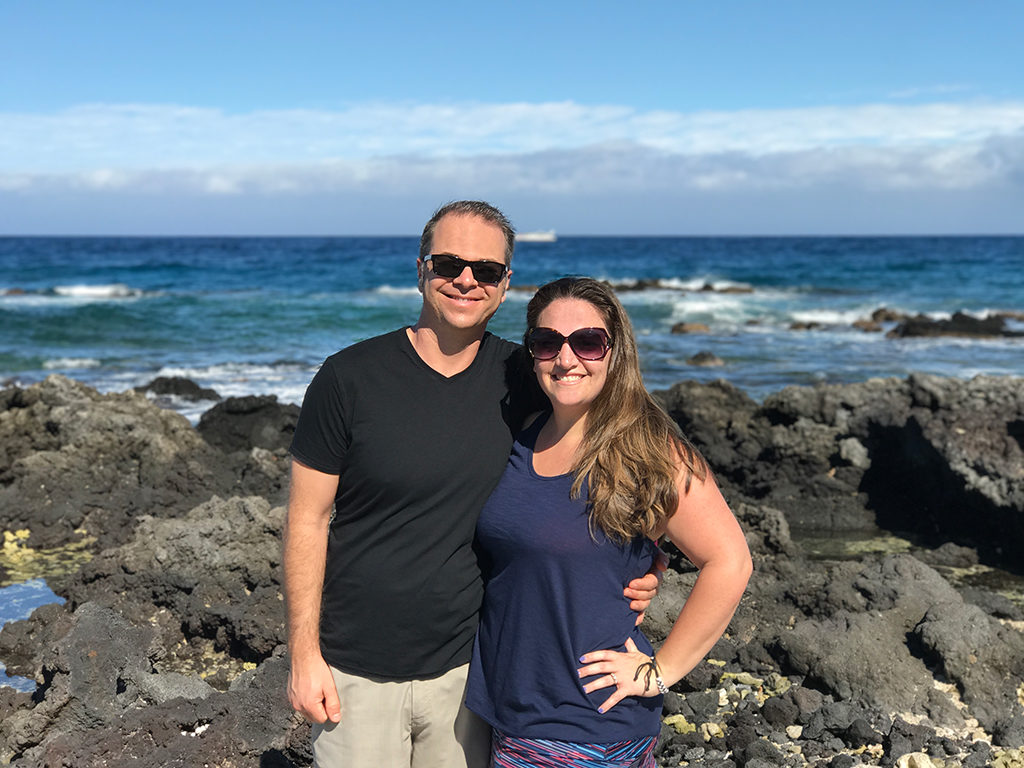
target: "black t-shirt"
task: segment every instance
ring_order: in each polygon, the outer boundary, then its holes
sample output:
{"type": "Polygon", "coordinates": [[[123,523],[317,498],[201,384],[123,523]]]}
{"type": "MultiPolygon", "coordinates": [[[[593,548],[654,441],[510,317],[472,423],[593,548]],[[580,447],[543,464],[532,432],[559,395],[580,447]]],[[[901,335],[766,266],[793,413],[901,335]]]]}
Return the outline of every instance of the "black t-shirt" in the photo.
{"type": "Polygon", "coordinates": [[[341,477],[329,536],[320,630],[322,652],[328,664],[348,672],[398,679],[412,679],[437,676],[470,660],[483,586],[472,544],[478,513],[504,471],[512,441],[525,411],[536,404],[531,398],[508,394],[528,381],[521,347],[487,333],[469,368],[448,379],[428,366],[415,351],[404,328],[351,346],[328,358],[307,389],[290,452],[305,465],[341,477]]]}

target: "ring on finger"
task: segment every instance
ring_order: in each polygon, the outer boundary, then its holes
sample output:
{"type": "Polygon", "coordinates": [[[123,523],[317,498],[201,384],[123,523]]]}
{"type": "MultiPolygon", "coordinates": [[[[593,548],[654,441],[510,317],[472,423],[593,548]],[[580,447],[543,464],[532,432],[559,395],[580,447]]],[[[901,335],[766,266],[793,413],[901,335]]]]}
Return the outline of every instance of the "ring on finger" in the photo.
{"type": "Polygon", "coordinates": [[[617,676],[613,673],[609,673],[609,674],[612,679],[614,684],[618,686],[617,676]]]}

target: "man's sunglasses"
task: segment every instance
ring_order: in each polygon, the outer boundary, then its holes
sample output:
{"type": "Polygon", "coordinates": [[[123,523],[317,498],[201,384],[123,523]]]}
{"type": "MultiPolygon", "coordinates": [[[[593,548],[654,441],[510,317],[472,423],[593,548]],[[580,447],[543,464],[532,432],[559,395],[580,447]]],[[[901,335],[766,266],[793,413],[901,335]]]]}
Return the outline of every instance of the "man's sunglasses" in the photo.
{"type": "Polygon", "coordinates": [[[556,358],[560,352],[564,343],[568,342],[570,348],[577,358],[588,361],[597,361],[603,359],[611,347],[611,341],[606,331],[602,328],[581,328],[565,336],[551,328],[538,327],[531,330],[527,337],[527,348],[534,359],[544,361],[556,358]]]}
{"type": "Polygon", "coordinates": [[[431,262],[431,269],[437,276],[449,279],[457,278],[467,266],[471,269],[474,279],[479,283],[495,285],[500,282],[509,268],[503,263],[488,261],[468,261],[453,255],[445,254],[434,254],[428,256],[423,260],[431,262]]]}

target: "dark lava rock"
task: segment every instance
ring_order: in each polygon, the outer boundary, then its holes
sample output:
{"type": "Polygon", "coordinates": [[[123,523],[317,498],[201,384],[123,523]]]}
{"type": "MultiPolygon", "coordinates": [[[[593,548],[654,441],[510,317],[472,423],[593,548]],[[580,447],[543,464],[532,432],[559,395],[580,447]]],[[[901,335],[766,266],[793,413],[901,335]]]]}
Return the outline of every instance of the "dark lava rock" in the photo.
{"type": "Polygon", "coordinates": [[[846,744],[852,748],[858,748],[866,745],[882,743],[882,736],[863,718],[858,717],[852,721],[843,734],[843,738],[846,744]]]}
{"type": "Polygon", "coordinates": [[[780,750],[771,742],[761,739],[751,741],[735,753],[738,760],[739,765],[751,768],[756,768],[760,765],[769,766],[776,766],[784,764],[784,757],[780,750]]]}
{"type": "Polygon", "coordinates": [[[981,768],[991,766],[993,757],[993,751],[990,745],[981,741],[977,741],[971,746],[969,754],[963,760],[963,764],[964,768],[981,768]]]}
{"type": "Polygon", "coordinates": [[[710,333],[710,327],[703,323],[681,322],[673,325],[670,332],[674,334],[703,334],[710,333]]]}
{"type": "Polygon", "coordinates": [[[54,547],[82,538],[77,528],[96,539],[96,549],[118,544],[131,532],[134,516],[148,513],[171,515],[183,512],[236,482],[218,453],[207,445],[182,415],[159,408],[143,396],[132,392],[102,395],[83,384],[55,375],[24,390],[5,390],[0,402],[0,527],[31,529],[30,547],[54,547]]]}
{"type": "Polygon", "coordinates": [[[174,396],[188,401],[221,400],[220,396],[214,389],[201,387],[192,380],[182,377],[157,377],[145,385],[133,388],[138,392],[147,393],[158,396],[174,396]]]}
{"type": "Polygon", "coordinates": [[[965,602],[976,605],[994,618],[1015,621],[1024,621],[1024,610],[1004,595],[980,587],[960,586],[958,590],[965,602]]]}
{"type": "Polygon", "coordinates": [[[292,404],[279,404],[275,395],[229,397],[203,414],[197,428],[202,437],[210,444],[225,452],[248,451],[254,447],[270,450],[287,450],[290,445],[300,408],[292,404]]]}
{"type": "Polygon", "coordinates": [[[899,322],[908,318],[907,314],[897,311],[882,307],[876,310],[871,315],[871,320],[881,323],[886,322],[899,322]]]}
{"type": "Polygon", "coordinates": [[[721,358],[709,351],[701,351],[686,359],[686,364],[701,367],[719,367],[725,364],[721,358]]]}
{"type": "Polygon", "coordinates": [[[773,697],[766,700],[762,706],[761,713],[764,719],[770,724],[779,728],[784,728],[797,723],[797,717],[799,713],[797,706],[790,701],[780,697],[773,697]]]}
{"type": "Polygon", "coordinates": [[[992,733],[994,743],[1011,748],[1021,748],[1024,744],[1024,717],[1019,708],[1015,713],[1004,715],[993,728],[992,733]]]}
{"type": "Polygon", "coordinates": [[[914,552],[914,556],[923,562],[933,567],[967,568],[978,564],[979,560],[977,551],[971,548],[958,545],[952,542],[946,542],[936,549],[927,549],[914,552]]]}
{"type": "MultiPolygon", "coordinates": [[[[1018,552],[1024,543],[1024,387],[1019,380],[982,377],[969,382],[916,376],[848,385],[790,388],[757,403],[726,383],[682,382],[658,396],[708,458],[745,531],[756,562],[755,574],[726,634],[708,656],[720,664],[700,663],[665,704],[694,723],[726,721],[725,739],[665,730],[662,764],[765,766],[840,759],[835,753],[880,742],[903,755],[919,743],[960,761],[968,742],[942,743],[931,728],[890,721],[891,712],[907,712],[956,729],[975,716],[1000,745],[1018,744],[1024,737],[1013,681],[1022,679],[1019,608],[979,584],[954,590],[939,571],[1018,552]],[[914,531],[929,551],[828,562],[804,557],[790,533],[791,523],[828,532],[877,531],[876,525],[914,531]],[[723,671],[754,673],[772,696],[758,709],[755,697],[719,707],[723,671]],[[938,674],[956,684],[967,709],[961,714],[933,682],[938,674]],[[786,755],[785,727],[802,724],[801,755],[786,755]]],[[[0,692],[0,761],[20,765],[129,765],[135,751],[155,765],[309,766],[309,730],[286,705],[279,539],[284,510],[275,504],[286,484],[293,410],[256,397],[223,404],[206,422],[209,443],[183,419],[133,393],[103,396],[58,376],[38,386],[0,390],[0,525],[33,528],[33,546],[64,541],[79,523],[97,538],[95,559],[60,588],[68,603],[45,607],[0,631],[0,656],[12,671],[40,681],[34,695],[0,692]]],[[[698,578],[696,569],[679,554],[644,625],[656,644],[664,639],[698,578]]],[[[963,764],[984,765],[993,755],[979,748],[963,764]]]]}
{"type": "Polygon", "coordinates": [[[697,721],[700,722],[707,722],[712,720],[717,712],[718,708],[719,695],[716,689],[711,691],[688,693],[685,698],[686,702],[692,710],[697,721]]]}
{"type": "MultiPolygon", "coordinates": [[[[1008,714],[1020,709],[1018,689],[1024,676],[1024,633],[1005,626],[989,616],[976,606],[961,603],[939,605],[929,610],[912,632],[927,658],[933,660],[948,679],[956,684],[970,712],[987,731],[995,731],[1008,718],[1008,714]]],[[[1003,746],[1020,746],[1024,741],[1006,742],[1000,738],[996,743],[1003,746]]],[[[1010,728],[1011,738],[1020,736],[1016,729],[1010,728]]]]}
{"type": "Polygon", "coordinates": [[[886,754],[893,762],[900,756],[912,752],[918,752],[922,751],[927,742],[935,736],[934,730],[923,725],[916,725],[908,723],[901,718],[896,717],[890,732],[884,737],[883,744],[886,754]]]}
{"type": "Polygon", "coordinates": [[[35,679],[40,673],[39,652],[52,646],[55,641],[67,633],[71,625],[71,615],[63,604],[52,603],[37,608],[32,614],[30,620],[9,622],[0,629],[0,657],[4,662],[8,673],[35,679]]]}
{"type": "MultiPolygon", "coordinates": [[[[681,574],[671,568],[663,573],[657,597],[651,604],[646,612],[643,624],[644,632],[653,643],[660,643],[667,637],[682,609],[696,579],[696,573],[681,574]]],[[[704,690],[707,686],[701,686],[704,677],[700,667],[707,665],[699,665],[695,669],[697,686],[683,686],[704,690]]]]}
{"type": "Polygon", "coordinates": [[[722,677],[722,670],[718,667],[702,661],[692,670],[672,687],[683,693],[698,692],[704,691],[717,686],[722,677]]]}
{"type": "Polygon", "coordinates": [[[727,497],[735,505],[745,500],[784,511],[791,527],[826,532],[874,532],[877,525],[893,530],[914,531],[937,546],[952,539],[957,545],[978,548],[984,558],[1015,567],[1012,553],[1024,548],[1024,400],[1024,388],[1019,379],[980,376],[968,381],[916,374],[905,379],[872,380],[855,384],[789,387],[766,397],[760,407],[727,383],[679,382],[668,390],[653,393],[710,461],[727,497]]]}
{"type": "Polygon", "coordinates": [[[793,542],[789,524],[784,514],[776,508],[740,502],[735,506],[733,511],[743,527],[749,549],[756,560],[764,556],[784,555],[795,556],[799,553],[799,547],[793,542]]]}
{"type": "Polygon", "coordinates": [[[800,724],[806,724],[809,720],[810,716],[824,704],[825,698],[823,694],[819,691],[804,687],[793,688],[787,695],[787,698],[791,699],[798,710],[798,716],[800,724]]]}
{"type": "Polygon", "coordinates": [[[234,766],[309,765],[308,730],[292,712],[283,694],[288,670],[282,647],[259,666],[233,680],[229,691],[216,691],[195,673],[161,671],[159,662],[168,652],[160,629],[147,622],[140,625],[127,620],[117,611],[87,602],[76,609],[66,632],[49,648],[40,649],[42,683],[29,704],[23,700],[8,708],[0,724],[0,761],[27,766],[125,766],[137,764],[138,756],[144,754],[149,765],[230,765],[234,766]]]}
{"type": "Polygon", "coordinates": [[[692,712],[682,696],[674,691],[670,690],[664,697],[663,702],[663,712],[666,715],[681,714],[692,717],[692,712]]]}
{"type": "Polygon", "coordinates": [[[753,742],[758,741],[758,735],[755,728],[751,725],[733,725],[726,730],[725,739],[727,747],[735,753],[743,749],[753,742]]]}
{"type": "MultiPolygon", "coordinates": [[[[253,663],[267,659],[277,646],[285,642],[285,616],[280,584],[281,535],[285,510],[256,497],[224,500],[214,498],[178,519],[141,518],[131,540],[119,548],[106,551],[84,567],[78,578],[71,581],[66,589],[72,606],[86,601],[109,602],[112,595],[124,594],[143,595],[151,606],[168,609],[178,619],[187,635],[213,639],[218,647],[253,663]]],[[[147,614],[144,610],[136,618],[141,621],[147,614]]]]}
{"type": "Polygon", "coordinates": [[[987,338],[1005,336],[1015,336],[1020,334],[1007,330],[1005,321],[1001,316],[991,315],[984,318],[977,318],[957,311],[950,319],[936,320],[924,315],[918,315],[905,320],[886,335],[890,338],[925,337],[947,336],[987,338]]]}
{"type": "MultiPolygon", "coordinates": [[[[865,598],[864,613],[842,608],[828,618],[797,621],[792,630],[778,635],[777,648],[783,665],[807,676],[815,685],[831,692],[840,700],[857,702],[885,711],[926,711],[936,722],[956,726],[963,725],[963,717],[950,702],[933,688],[933,675],[920,657],[918,648],[910,645],[911,631],[929,614],[955,613],[964,606],[959,594],[934,571],[910,556],[900,554],[863,567],[853,582],[857,590],[865,598]]],[[[993,692],[979,712],[1002,701],[1002,693],[993,692]]]]}

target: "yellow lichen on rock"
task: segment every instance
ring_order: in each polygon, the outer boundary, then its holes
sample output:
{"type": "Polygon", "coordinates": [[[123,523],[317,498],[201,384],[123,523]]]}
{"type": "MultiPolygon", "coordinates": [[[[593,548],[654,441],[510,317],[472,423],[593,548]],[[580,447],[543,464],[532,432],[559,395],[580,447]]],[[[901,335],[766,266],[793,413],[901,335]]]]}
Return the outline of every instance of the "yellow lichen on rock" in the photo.
{"type": "Polygon", "coordinates": [[[19,529],[14,531],[4,531],[4,539],[3,548],[5,552],[12,551],[18,548],[24,546],[24,542],[30,537],[30,529],[19,529]]]}
{"type": "Polygon", "coordinates": [[[687,721],[684,715],[680,714],[666,716],[663,720],[664,723],[674,728],[678,734],[694,733],[697,729],[695,725],[687,721]]]}
{"type": "Polygon", "coordinates": [[[924,753],[916,752],[906,754],[900,757],[896,762],[897,768],[944,768],[945,764],[942,760],[934,760],[924,753]]]}
{"type": "Polygon", "coordinates": [[[0,580],[0,587],[40,578],[47,578],[74,573],[93,557],[89,548],[96,540],[85,536],[64,546],[47,549],[34,549],[26,544],[32,532],[26,528],[12,531],[6,529],[3,533],[3,543],[0,549],[0,564],[6,573],[4,579],[0,580]]]}
{"type": "Polygon", "coordinates": [[[994,760],[992,764],[992,768],[1024,768],[1024,748],[1016,748],[997,752],[994,760]]]}
{"type": "Polygon", "coordinates": [[[736,683],[742,685],[748,685],[754,687],[763,686],[764,680],[756,677],[746,672],[740,672],[736,673],[730,672],[725,672],[721,675],[723,679],[732,679],[736,683]]]}
{"type": "Polygon", "coordinates": [[[771,695],[782,695],[792,688],[792,683],[789,678],[777,672],[772,672],[766,677],[764,688],[765,693],[771,695]]]}
{"type": "Polygon", "coordinates": [[[714,723],[706,723],[708,722],[700,724],[700,731],[705,741],[710,741],[714,738],[724,738],[724,726],[714,723]]]}

